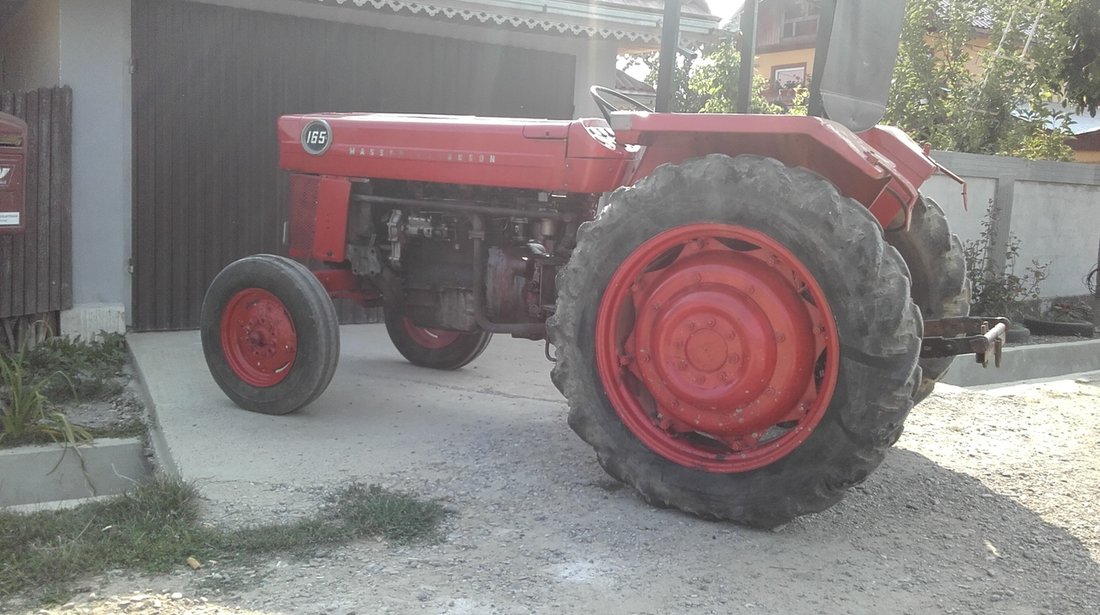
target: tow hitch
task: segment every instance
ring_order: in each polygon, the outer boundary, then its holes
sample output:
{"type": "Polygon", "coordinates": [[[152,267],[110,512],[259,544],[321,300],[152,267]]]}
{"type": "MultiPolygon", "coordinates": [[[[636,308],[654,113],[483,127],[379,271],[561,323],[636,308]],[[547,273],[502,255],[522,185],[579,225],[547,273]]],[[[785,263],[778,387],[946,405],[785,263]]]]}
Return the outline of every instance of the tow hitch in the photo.
{"type": "Polygon", "coordinates": [[[921,358],[931,358],[952,356],[966,354],[975,354],[976,362],[985,367],[989,367],[989,353],[992,352],[995,367],[1000,367],[1006,332],[1010,322],[1006,317],[959,317],[925,321],[924,326],[925,336],[922,341],[921,358]]]}

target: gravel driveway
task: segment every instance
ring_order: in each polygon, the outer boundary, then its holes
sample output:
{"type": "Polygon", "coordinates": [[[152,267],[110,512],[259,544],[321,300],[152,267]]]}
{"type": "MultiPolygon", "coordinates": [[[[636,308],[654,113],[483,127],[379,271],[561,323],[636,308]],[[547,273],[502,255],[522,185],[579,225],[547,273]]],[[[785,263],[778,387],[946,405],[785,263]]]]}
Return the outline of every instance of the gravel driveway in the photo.
{"type": "MultiPolygon", "coordinates": [[[[482,428],[453,433],[439,445],[445,462],[415,463],[383,476],[383,484],[442,499],[455,511],[442,544],[404,548],[376,542],[344,546],[312,560],[276,559],[241,567],[209,561],[202,569],[149,578],[113,572],[85,582],[86,592],[50,613],[477,613],[1083,613],[1100,613],[1100,381],[1100,377],[982,392],[940,390],[913,413],[903,437],[881,468],[836,507],[769,532],[705,521],[648,506],[600,470],[588,448],[565,427],[563,401],[560,414],[526,411],[523,399],[514,400],[482,428]]],[[[321,487],[273,486],[275,501],[248,509],[253,515],[283,517],[314,501],[321,487]]],[[[226,519],[225,511],[211,510],[214,521],[226,519]]]]}

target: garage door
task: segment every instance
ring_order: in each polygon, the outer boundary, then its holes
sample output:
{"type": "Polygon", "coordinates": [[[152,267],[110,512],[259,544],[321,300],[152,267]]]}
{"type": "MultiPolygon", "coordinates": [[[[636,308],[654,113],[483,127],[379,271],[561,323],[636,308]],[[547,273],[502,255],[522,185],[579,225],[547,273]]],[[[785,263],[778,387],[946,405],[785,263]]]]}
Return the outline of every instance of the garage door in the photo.
{"type": "Polygon", "coordinates": [[[282,253],[282,229],[286,214],[286,179],[277,170],[275,119],[284,113],[356,111],[407,112],[567,118],[573,115],[574,56],[549,53],[173,0],[133,2],[134,213],[133,228],[133,324],[139,331],[197,328],[202,297],[210,280],[228,262],[251,253],[282,253]]]}

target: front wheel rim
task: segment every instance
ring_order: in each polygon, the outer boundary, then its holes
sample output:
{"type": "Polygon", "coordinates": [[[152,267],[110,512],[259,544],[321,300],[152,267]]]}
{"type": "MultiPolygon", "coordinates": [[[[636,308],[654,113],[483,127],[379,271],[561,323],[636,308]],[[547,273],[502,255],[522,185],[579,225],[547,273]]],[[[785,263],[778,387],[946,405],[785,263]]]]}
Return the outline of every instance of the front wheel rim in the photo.
{"type": "Polygon", "coordinates": [[[239,379],[253,387],[264,388],[277,385],[290,374],[297,352],[297,337],[293,321],[284,303],[269,291],[258,288],[246,288],[233,295],[223,311],[220,329],[222,351],[229,367],[239,379]]]}
{"type": "Polygon", "coordinates": [[[711,472],[732,473],[762,468],[790,454],[809,437],[824,415],[836,385],[839,366],[839,344],[836,325],[823,290],[803,263],[780,243],[758,230],[732,225],[711,223],[686,225],[665,231],[637,246],[615,271],[601,300],[596,325],[597,371],[611,404],[626,427],[650,450],[677,464],[711,472]]]}

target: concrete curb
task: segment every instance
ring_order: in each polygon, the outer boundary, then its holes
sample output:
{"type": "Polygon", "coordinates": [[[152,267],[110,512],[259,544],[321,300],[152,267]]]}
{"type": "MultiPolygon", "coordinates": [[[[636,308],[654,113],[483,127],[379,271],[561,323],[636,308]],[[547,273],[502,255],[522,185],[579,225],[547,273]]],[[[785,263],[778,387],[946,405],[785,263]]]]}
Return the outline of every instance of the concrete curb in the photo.
{"type": "Polygon", "coordinates": [[[138,359],[129,340],[127,340],[127,347],[131,363],[139,382],[143,400],[147,408],[149,422],[148,426],[149,444],[153,451],[157,469],[162,473],[172,478],[182,478],[179,470],[171,454],[170,449],[160,424],[157,405],[150,389],[149,380],[138,359]]]}
{"type": "Polygon", "coordinates": [[[1100,340],[1081,341],[1008,347],[1004,350],[1001,368],[986,368],[966,357],[958,357],[942,382],[953,385],[968,387],[1037,379],[1100,370],[1100,340]]]}
{"type": "Polygon", "coordinates": [[[54,444],[22,447],[0,450],[0,507],[15,506],[119,494],[148,481],[152,476],[150,466],[144,455],[143,442],[137,438],[107,438],[80,445],[75,449],[66,445],[54,444]]]}

